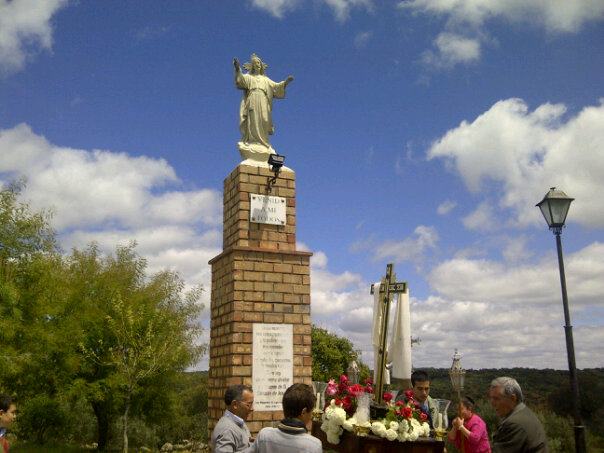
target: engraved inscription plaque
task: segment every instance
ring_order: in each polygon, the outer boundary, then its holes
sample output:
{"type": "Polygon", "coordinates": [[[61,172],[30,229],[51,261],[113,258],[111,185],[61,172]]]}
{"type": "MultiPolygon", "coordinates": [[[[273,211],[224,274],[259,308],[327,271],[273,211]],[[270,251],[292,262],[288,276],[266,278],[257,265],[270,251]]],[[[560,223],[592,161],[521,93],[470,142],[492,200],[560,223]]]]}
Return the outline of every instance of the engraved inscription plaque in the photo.
{"type": "Polygon", "coordinates": [[[254,411],[271,411],[282,410],[282,396],[286,389],[293,384],[293,326],[289,324],[272,324],[254,323],[253,328],[252,383],[254,394],[254,411]]]}
{"type": "Polygon", "coordinates": [[[260,195],[258,194],[250,194],[250,222],[259,223],[278,225],[286,225],[286,199],[282,197],[260,195]]]}

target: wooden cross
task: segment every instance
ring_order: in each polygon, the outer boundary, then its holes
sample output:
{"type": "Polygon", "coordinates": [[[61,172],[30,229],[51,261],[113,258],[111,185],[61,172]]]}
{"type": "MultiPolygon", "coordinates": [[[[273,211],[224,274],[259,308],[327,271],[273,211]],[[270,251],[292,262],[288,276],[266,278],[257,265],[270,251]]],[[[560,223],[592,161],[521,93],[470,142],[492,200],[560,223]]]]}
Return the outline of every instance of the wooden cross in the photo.
{"type": "MultiPolygon", "coordinates": [[[[374,388],[376,404],[383,404],[383,389],[384,373],[386,366],[386,346],[389,314],[392,297],[394,294],[407,292],[407,282],[396,282],[396,277],[393,271],[393,263],[387,265],[386,275],[381,281],[379,293],[382,298],[382,302],[380,305],[380,311],[382,316],[380,330],[380,343],[378,353],[378,367],[376,375],[376,382],[374,388]]],[[[374,294],[374,284],[371,287],[371,294],[374,294]]]]}

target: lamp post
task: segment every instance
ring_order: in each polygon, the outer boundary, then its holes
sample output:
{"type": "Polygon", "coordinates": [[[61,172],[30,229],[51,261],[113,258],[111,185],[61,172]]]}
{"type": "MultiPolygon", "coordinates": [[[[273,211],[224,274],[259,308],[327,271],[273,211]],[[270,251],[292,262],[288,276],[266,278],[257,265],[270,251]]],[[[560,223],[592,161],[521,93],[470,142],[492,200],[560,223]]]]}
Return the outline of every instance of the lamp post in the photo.
{"type": "MultiPolygon", "coordinates": [[[[465,375],[466,371],[462,368],[461,363],[461,355],[456,348],[454,353],[451,367],[449,371],[449,374],[453,390],[457,393],[457,404],[458,402],[457,414],[460,418],[462,416],[461,411],[462,402],[461,397],[462,390],[463,392],[465,375]]],[[[461,439],[461,451],[465,451],[464,448],[464,437],[462,434],[461,439]]]]}
{"type": "Polygon", "coordinates": [[[452,365],[449,371],[449,374],[452,386],[458,397],[458,404],[461,404],[461,393],[464,387],[464,380],[466,371],[461,367],[461,354],[459,354],[457,349],[455,349],[452,365]]]}
{"type": "Polygon", "coordinates": [[[574,424],[575,450],[578,453],[586,453],[585,432],[585,428],[582,422],[580,411],[579,389],[577,376],[572,329],[569,311],[564,267],[561,240],[561,233],[564,226],[567,214],[571,203],[574,199],[569,197],[563,192],[552,187],[542,200],[535,206],[539,207],[547,223],[550,230],[554,233],[556,240],[562,295],[565,323],[565,332],[566,342],[572,398],[574,424]]]}
{"type": "Polygon", "coordinates": [[[356,360],[352,360],[349,364],[348,368],[347,369],[347,374],[350,382],[354,384],[358,384],[359,383],[360,371],[358,364],[357,364],[356,360]]]}

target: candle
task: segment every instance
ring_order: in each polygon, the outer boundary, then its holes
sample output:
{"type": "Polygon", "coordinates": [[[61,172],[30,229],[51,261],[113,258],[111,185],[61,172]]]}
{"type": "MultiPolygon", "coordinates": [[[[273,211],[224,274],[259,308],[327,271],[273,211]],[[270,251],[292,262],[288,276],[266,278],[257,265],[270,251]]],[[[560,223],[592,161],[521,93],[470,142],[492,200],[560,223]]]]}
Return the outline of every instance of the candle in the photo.
{"type": "Polygon", "coordinates": [[[316,408],[317,410],[321,410],[320,403],[320,393],[319,391],[316,395],[316,408]]]}
{"type": "Polygon", "coordinates": [[[443,414],[441,413],[438,414],[437,424],[437,428],[440,429],[444,429],[443,422],[443,414]]]}

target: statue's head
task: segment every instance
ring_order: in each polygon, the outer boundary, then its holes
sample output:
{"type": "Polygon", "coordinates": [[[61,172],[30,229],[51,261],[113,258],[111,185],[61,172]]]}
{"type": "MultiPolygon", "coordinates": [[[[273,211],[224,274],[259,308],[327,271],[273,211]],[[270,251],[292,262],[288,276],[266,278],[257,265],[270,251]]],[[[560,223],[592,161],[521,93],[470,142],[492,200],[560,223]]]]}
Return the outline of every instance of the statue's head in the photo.
{"type": "Polygon", "coordinates": [[[249,72],[253,74],[264,74],[266,69],[269,66],[263,62],[260,57],[253,53],[250,58],[250,62],[244,64],[243,67],[249,72]]]}

